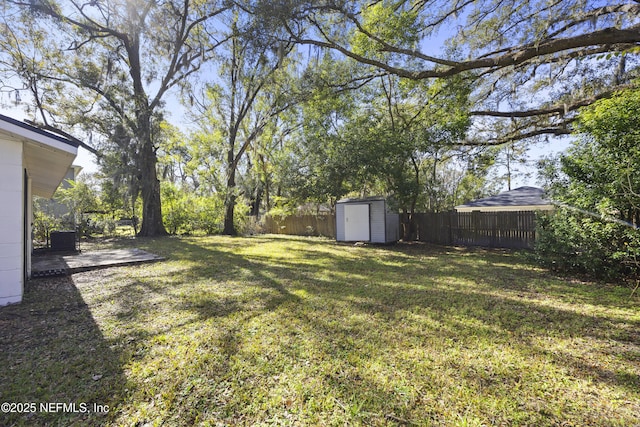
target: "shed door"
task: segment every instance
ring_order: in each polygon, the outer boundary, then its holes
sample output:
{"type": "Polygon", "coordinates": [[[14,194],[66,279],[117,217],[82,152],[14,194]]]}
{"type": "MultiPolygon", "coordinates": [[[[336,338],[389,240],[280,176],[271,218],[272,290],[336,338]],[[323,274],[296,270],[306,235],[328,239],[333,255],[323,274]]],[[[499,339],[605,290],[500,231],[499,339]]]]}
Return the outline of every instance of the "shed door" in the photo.
{"type": "Polygon", "coordinates": [[[370,241],[369,209],[369,204],[347,204],[344,206],[345,236],[345,241],[370,241]]]}

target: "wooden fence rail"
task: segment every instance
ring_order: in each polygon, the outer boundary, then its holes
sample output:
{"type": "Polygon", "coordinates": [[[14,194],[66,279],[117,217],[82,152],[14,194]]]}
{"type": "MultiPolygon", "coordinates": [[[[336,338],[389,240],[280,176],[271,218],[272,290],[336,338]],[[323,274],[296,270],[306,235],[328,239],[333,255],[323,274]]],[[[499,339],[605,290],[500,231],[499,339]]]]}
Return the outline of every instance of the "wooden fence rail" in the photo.
{"type": "Polygon", "coordinates": [[[536,213],[532,211],[508,211],[506,212],[450,212],[414,214],[414,224],[416,228],[416,240],[447,245],[499,247],[506,248],[532,248],[536,237],[536,213]]]}
{"type": "MultiPolygon", "coordinates": [[[[476,246],[511,248],[532,248],[536,237],[535,211],[485,212],[452,212],[414,214],[415,240],[445,245],[476,246]]],[[[264,218],[263,229],[265,233],[316,236],[323,236],[335,238],[335,215],[297,215],[282,218],[268,216],[264,218]]],[[[407,217],[401,214],[400,221],[406,223],[407,217]]]]}
{"type": "Polygon", "coordinates": [[[335,227],[335,215],[293,215],[295,216],[277,217],[265,216],[263,227],[265,233],[311,236],[322,236],[335,238],[336,234],[335,227]]]}

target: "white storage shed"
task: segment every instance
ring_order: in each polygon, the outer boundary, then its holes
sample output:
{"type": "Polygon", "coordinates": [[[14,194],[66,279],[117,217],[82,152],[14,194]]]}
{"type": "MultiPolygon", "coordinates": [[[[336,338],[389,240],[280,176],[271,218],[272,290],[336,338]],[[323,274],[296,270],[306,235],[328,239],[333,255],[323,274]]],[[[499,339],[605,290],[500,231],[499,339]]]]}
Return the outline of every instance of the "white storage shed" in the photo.
{"type": "Polygon", "coordinates": [[[394,243],[399,240],[399,215],[390,211],[386,200],[380,196],[360,199],[345,199],[341,200],[336,203],[336,241],[353,242],[390,243],[394,243]]]}
{"type": "Polygon", "coordinates": [[[23,295],[25,281],[31,274],[31,255],[32,245],[31,232],[33,219],[32,204],[32,196],[51,197],[64,177],[76,156],[79,144],[0,114],[0,306],[20,302],[23,295]]]}

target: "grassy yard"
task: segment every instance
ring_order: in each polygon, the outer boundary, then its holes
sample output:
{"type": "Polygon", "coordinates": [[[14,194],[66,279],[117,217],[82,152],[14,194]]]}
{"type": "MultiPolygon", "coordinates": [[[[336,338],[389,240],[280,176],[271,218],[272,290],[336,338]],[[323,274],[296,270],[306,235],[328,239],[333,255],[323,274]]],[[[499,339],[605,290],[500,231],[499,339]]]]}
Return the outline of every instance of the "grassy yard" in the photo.
{"type": "Polygon", "coordinates": [[[390,425],[469,426],[493,425],[640,426],[640,298],[629,299],[629,288],[562,279],[527,262],[523,256],[509,252],[437,247],[418,244],[387,247],[341,245],[329,240],[272,236],[244,238],[205,237],[123,240],[108,245],[135,245],[166,257],[166,262],[76,274],[67,278],[32,280],[22,305],[0,308],[0,402],[26,403],[75,402],[77,413],[64,409],[26,413],[0,413],[0,425],[123,425],[127,426],[222,425],[390,425]],[[94,403],[110,407],[107,413],[92,413],[94,403]]]}

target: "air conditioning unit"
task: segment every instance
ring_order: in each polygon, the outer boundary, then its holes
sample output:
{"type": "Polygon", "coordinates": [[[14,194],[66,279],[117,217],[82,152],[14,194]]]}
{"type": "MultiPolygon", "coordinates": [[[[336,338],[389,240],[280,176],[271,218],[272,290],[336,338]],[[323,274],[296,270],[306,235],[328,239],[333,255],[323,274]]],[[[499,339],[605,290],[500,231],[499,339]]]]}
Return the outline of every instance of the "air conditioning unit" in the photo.
{"type": "Polygon", "coordinates": [[[69,251],[73,252],[77,251],[76,244],[76,231],[52,231],[50,234],[51,251],[69,251]]]}

